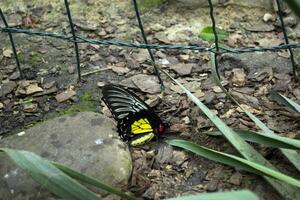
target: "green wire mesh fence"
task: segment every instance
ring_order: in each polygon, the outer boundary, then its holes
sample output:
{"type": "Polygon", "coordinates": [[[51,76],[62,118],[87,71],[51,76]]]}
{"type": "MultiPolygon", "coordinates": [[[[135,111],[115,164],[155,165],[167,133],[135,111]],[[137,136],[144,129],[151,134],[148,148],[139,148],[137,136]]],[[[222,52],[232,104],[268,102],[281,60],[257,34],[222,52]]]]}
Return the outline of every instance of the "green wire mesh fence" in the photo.
{"type": "Polygon", "coordinates": [[[112,45],[123,47],[140,48],[147,49],[153,65],[155,69],[155,72],[162,87],[163,87],[163,82],[160,77],[159,71],[155,63],[155,59],[152,52],[153,49],[166,49],[189,50],[193,50],[201,52],[214,52],[215,54],[214,60],[218,68],[217,56],[224,53],[238,53],[236,54],[254,52],[261,51],[276,51],[285,49],[289,51],[293,74],[295,79],[297,79],[299,75],[299,70],[294,58],[293,49],[300,49],[300,44],[289,44],[289,42],[284,22],[283,20],[281,4],[279,0],[275,1],[277,5],[278,9],[277,13],[279,17],[285,41],[285,44],[277,46],[257,48],[231,48],[219,46],[218,33],[217,35],[216,22],[214,16],[212,0],[208,0],[209,7],[210,11],[210,16],[212,24],[212,28],[214,35],[214,46],[210,47],[206,47],[193,45],[188,46],[176,44],[165,45],[157,44],[149,44],[146,36],[138,7],[138,4],[136,0],[133,0],[134,7],[136,16],[141,33],[144,43],[140,44],[133,43],[115,40],[103,39],[93,39],[87,38],[77,35],[74,28],[74,24],[72,20],[72,16],[69,8],[69,4],[68,0],[64,0],[66,10],[70,26],[72,35],[67,35],[45,32],[36,31],[25,29],[17,28],[13,28],[9,27],[6,20],[4,15],[0,7],[0,16],[5,26],[6,27],[0,27],[0,31],[8,34],[16,62],[17,68],[20,74],[20,78],[23,79],[23,75],[19,60],[17,54],[15,45],[12,34],[15,33],[21,33],[34,36],[45,36],[54,38],[61,39],[74,43],[74,46],[77,64],[77,70],[78,80],[81,81],[80,60],[78,46],[79,43],[86,43],[98,45],[103,45],[107,46],[112,45]]]}

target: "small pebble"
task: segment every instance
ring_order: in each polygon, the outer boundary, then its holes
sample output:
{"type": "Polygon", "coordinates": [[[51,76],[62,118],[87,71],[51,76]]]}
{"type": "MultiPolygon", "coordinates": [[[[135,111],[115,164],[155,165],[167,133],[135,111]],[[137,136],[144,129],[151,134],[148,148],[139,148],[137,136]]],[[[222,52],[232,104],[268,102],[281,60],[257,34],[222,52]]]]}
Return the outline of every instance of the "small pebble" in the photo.
{"type": "Polygon", "coordinates": [[[272,14],[268,13],[265,13],[263,17],[264,22],[266,22],[273,21],[273,17],[272,14]]]}
{"type": "Polygon", "coordinates": [[[190,122],[190,120],[188,116],[185,117],[181,120],[183,120],[185,124],[189,124],[190,122]]]}
{"type": "Polygon", "coordinates": [[[97,85],[99,87],[103,87],[105,84],[105,82],[98,82],[97,85]]]}
{"type": "Polygon", "coordinates": [[[20,132],[16,135],[21,136],[25,135],[25,131],[21,131],[23,132],[20,132]]]}

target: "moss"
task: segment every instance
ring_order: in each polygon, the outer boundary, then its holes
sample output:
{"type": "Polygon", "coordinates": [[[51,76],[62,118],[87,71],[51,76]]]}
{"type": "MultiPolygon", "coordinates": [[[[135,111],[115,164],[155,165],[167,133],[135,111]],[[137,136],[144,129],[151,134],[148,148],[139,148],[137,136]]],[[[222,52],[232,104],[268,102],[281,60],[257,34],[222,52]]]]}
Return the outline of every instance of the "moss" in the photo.
{"type": "Polygon", "coordinates": [[[92,97],[92,94],[90,92],[86,92],[78,98],[82,101],[94,101],[92,97]]]}
{"type": "Polygon", "coordinates": [[[66,109],[59,111],[59,114],[62,115],[68,115],[73,114],[78,112],[87,111],[92,111],[94,109],[95,105],[94,103],[88,102],[80,102],[82,103],[75,104],[66,109]]]}
{"type": "Polygon", "coordinates": [[[66,115],[73,114],[78,112],[87,111],[91,111],[95,110],[95,109],[97,105],[96,103],[97,103],[92,97],[91,93],[89,92],[85,92],[83,95],[79,96],[79,100],[80,100],[78,103],[71,106],[70,107],[63,110],[59,111],[59,115],[66,115]]]}
{"type": "Polygon", "coordinates": [[[133,168],[132,164],[132,160],[128,159],[123,159],[124,164],[123,167],[124,165],[129,172],[130,172],[129,175],[129,177],[132,172],[132,168],[133,168]]]}
{"type": "Polygon", "coordinates": [[[25,60],[25,56],[24,52],[18,52],[17,55],[20,62],[23,63],[25,60]]]}
{"type": "Polygon", "coordinates": [[[29,63],[32,64],[41,63],[43,61],[41,57],[39,56],[40,55],[35,54],[31,55],[29,59],[29,63]]]}
{"type": "Polygon", "coordinates": [[[143,13],[143,11],[145,11],[149,10],[151,8],[156,7],[161,5],[165,2],[167,1],[165,0],[139,0],[138,3],[139,7],[143,13]]]}

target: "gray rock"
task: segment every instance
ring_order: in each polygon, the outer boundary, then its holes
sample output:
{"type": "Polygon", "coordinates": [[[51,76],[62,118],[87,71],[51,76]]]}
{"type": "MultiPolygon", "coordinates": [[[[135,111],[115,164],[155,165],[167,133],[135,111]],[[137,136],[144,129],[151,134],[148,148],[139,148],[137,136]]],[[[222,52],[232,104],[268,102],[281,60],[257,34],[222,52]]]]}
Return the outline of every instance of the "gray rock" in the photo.
{"type": "Polygon", "coordinates": [[[212,180],[209,182],[208,183],[205,188],[207,191],[213,192],[217,190],[218,186],[218,180],[212,180]]]}
{"type": "Polygon", "coordinates": [[[249,23],[243,27],[246,29],[246,30],[254,32],[269,32],[274,30],[276,28],[271,24],[267,24],[262,21],[255,21],[257,22],[249,23]]]}
{"type": "Polygon", "coordinates": [[[168,145],[162,145],[159,149],[157,155],[155,157],[155,163],[159,165],[158,166],[166,163],[170,163],[170,162],[172,158],[173,153],[173,149],[172,146],[168,145]]]}
{"type": "Polygon", "coordinates": [[[132,77],[131,78],[132,82],[142,91],[147,93],[154,94],[160,92],[160,86],[158,82],[158,78],[155,76],[151,76],[143,74],[139,74],[132,77]]]}
{"type": "Polygon", "coordinates": [[[257,98],[250,95],[248,95],[234,91],[231,91],[231,95],[235,98],[241,103],[242,103],[253,106],[253,107],[257,108],[259,106],[259,102],[257,98]]]}
{"type": "Polygon", "coordinates": [[[97,30],[98,26],[99,23],[98,23],[94,21],[89,21],[81,19],[74,19],[74,24],[84,30],[89,31],[93,31],[97,30]]]}
{"type": "Polygon", "coordinates": [[[295,40],[297,39],[297,32],[295,32],[293,28],[289,27],[286,27],[286,30],[288,38],[295,40]]]}
{"type": "Polygon", "coordinates": [[[157,77],[152,75],[138,74],[122,80],[119,84],[126,87],[134,89],[138,89],[146,93],[153,94],[160,92],[160,86],[157,77]]]}
{"type": "MultiPolygon", "coordinates": [[[[6,15],[6,19],[9,27],[14,27],[22,25],[22,15],[17,13],[13,13],[15,14],[6,15]]],[[[3,27],[4,25],[4,24],[1,19],[0,26],[3,27]]]]}
{"type": "Polygon", "coordinates": [[[165,163],[179,166],[187,160],[188,158],[186,153],[182,151],[179,151],[173,150],[173,147],[169,145],[163,145],[158,149],[158,153],[155,157],[155,164],[158,165],[167,164],[165,163]]]}
{"type": "Polygon", "coordinates": [[[36,97],[46,95],[47,95],[57,92],[58,90],[56,86],[53,86],[52,88],[45,90],[42,92],[36,93],[33,95],[31,96],[36,97]]]}
{"type": "Polygon", "coordinates": [[[5,83],[1,85],[0,86],[0,97],[4,97],[6,95],[10,93],[14,90],[17,85],[15,82],[11,81],[5,83]]]}
{"type": "MultiPolygon", "coordinates": [[[[131,174],[132,166],[131,157],[127,145],[122,142],[118,137],[113,121],[97,113],[91,112],[83,112],[75,115],[63,116],[46,121],[29,129],[25,130],[25,134],[21,136],[14,135],[0,140],[0,146],[31,151],[49,160],[55,161],[64,164],[85,174],[100,180],[108,184],[115,185],[121,182],[126,182],[131,174]]],[[[0,154],[1,165],[0,166],[0,189],[1,199],[5,200],[16,199],[53,199],[50,193],[43,189],[28,176],[24,171],[19,168],[10,160],[2,154],[0,154]]]]}
{"type": "Polygon", "coordinates": [[[69,89],[65,91],[60,93],[55,96],[56,100],[60,103],[65,101],[68,100],[75,95],[76,95],[76,91],[69,89]]]}
{"type": "Polygon", "coordinates": [[[236,68],[232,70],[232,83],[236,86],[240,87],[245,85],[246,79],[246,75],[243,68],[236,68]]]}
{"type": "Polygon", "coordinates": [[[229,70],[233,68],[234,67],[239,67],[243,68],[248,72],[255,70],[253,71],[258,71],[262,68],[267,67],[272,67],[275,73],[280,73],[284,74],[291,73],[292,69],[290,61],[290,60],[291,59],[278,56],[278,54],[274,52],[250,52],[252,53],[247,53],[236,55],[238,54],[229,54],[223,55],[220,61],[220,71],[229,70]]]}
{"type": "Polygon", "coordinates": [[[242,177],[243,178],[241,174],[238,172],[235,173],[230,177],[229,182],[234,185],[238,186],[241,185],[242,181],[242,177]]]}
{"type": "Polygon", "coordinates": [[[148,53],[147,49],[140,49],[138,53],[133,53],[132,55],[135,60],[140,63],[142,63],[146,61],[147,59],[148,61],[149,55],[149,51],[148,53]]]}
{"type": "Polygon", "coordinates": [[[8,77],[10,78],[8,79],[12,80],[16,80],[20,78],[20,74],[19,71],[16,71],[8,77]]]}
{"type": "Polygon", "coordinates": [[[170,68],[174,70],[174,71],[180,75],[184,76],[185,75],[190,75],[192,70],[195,65],[196,67],[196,64],[188,63],[190,64],[179,63],[175,65],[170,65],[170,68]]]}
{"type": "MultiPolygon", "coordinates": [[[[296,18],[292,16],[287,16],[289,17],[286,17],[283,19],[284,23],[285,26],[288,27],[295,27],[297,24],[297,20],[296,18]]],[[[281,23],[279,19],[280,18],[278,18],[275,24],[276,26],[281,27],[281,23]]]]}

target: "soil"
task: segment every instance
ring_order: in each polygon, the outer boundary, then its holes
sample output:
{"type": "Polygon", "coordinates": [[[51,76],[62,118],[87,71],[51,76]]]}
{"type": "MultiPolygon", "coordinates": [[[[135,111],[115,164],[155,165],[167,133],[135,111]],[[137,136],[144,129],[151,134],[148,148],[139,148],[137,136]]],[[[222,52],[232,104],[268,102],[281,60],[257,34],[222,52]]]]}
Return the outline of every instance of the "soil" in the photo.
{"type": "MultiPolygon", "coordinates": [[[[166,88],[163,94],[152,94],[146,91],[140,92],[141,85],[127,84],[130,77],[139,74],[154,75],[154,70],[148,61],[149,57],[146,50],[111,46],[101,46],[84,43],[79,44],[82,80],[78,82],[74,45],[63,40],[48,37],[19,34],[13,35],[24,78],[20,81],[7,34],[0,32],[0,81],[7,86],[5,94],[0,92],[0,139],[19,132],[35,124],[56,116],[87,110],[95,111],[107,114],[101,103],[101,87],[106,83],[120,83],[128,86],[139,94],[142,98],[151,102],[162,119],[170,125],[170,131],[159,139],[141,147],[131,149],[134,165],[134,170],[131,181],[123,187],[137,196],[147,199],[159,199],[203,192],[225,191],[246,188],[255,192],[263,199],[283,199],[259,176],[234,169],[165,145],[164,140],[174,138],[184,138],[213,149],[229,153],[237,154],[233,148],[224,138],[209,136],[203,132],[214,129],[213,125],[190,100],[173,85],[169,79],[162,75],[166,88]],[[57,97],[66,90],[74,95],[57,97]],[[33,93],[29,92],[28,85],[36,89],[33,93]]],[[[293,79],[290,62],[286,51],[269,53],[255,53],[261,60],[253,58],[251,54],[228,54],[219,56],[221,77],[227,82],[226,86],[241,103],[249,105],[256,115],[278,134],[294,138],[300,138],[299,115],[272,101],[269,94],[269,89],[274,88],[300,104],[300,85],[293,79]]],[[[153,50],[157,62],[174,77],[185,85],[211,109],[224,119],[227,124],[235,128],[256,130],[255,125],[241,112],[236,111],[236,106],[220,92],[211,79],[209,53],[186,50],[153,50]]],[[[114,2],[88,0],[71,2],[70,6],[77,34],[94,39],[105,39],[124,40],[130,42],[143,42],[137,23],[132,5],[127,1],[118,0],[114,2]]],[[[194,8],[172,1],[168,1],[159,6],[142,8],[142,18],[149,43],[192,44],[209,46],[209,42],[200,39],[198,35],[201,29],[210,25],[209,11],[207,7],[194,8]]],[[[219,4],[215,8],[215,14],[218,27],[222,28],[230,34],[228,39],[221,42],[233,48],[273,46],[284,43],[283,36],[274,12],[263,8],[253,8],[219,4]],[[267,22],[262,21],[266,13],[272,13],[267,22]]],[[[36,1],[19,1],[13,4],[5,0],[2,8],[11,26],[41,31],[65,34],[71,34],[64,6],[55,1],[51,3],[36,1]]],[[[276,150],[258,145],[254,145],[262,154],[283,171],[299,179],[300,173],[276,150]]],[[[295,16],[285,7],[285,16],[290,42],[299,44],[300,38],[299,25],[295,16]]],[[[296,60],[300,57],[299,52],[295,50],[296,60]]]]}

